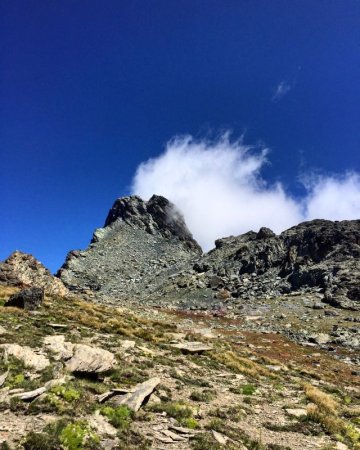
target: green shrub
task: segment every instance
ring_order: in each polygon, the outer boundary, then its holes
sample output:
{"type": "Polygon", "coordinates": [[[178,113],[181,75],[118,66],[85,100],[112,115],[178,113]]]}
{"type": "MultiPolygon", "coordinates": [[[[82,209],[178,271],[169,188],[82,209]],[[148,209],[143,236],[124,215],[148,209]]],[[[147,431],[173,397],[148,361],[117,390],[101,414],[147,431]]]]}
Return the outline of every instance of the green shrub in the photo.
{"type": "Polygon", "coordinates": [[[59,449],[59,442],[54,441],[53,436],[46,433],[40,433],[30,432],[27,436],[23,446],[24,450],[55,450],[59,449]]]}
{"type": "Polygon", "coordinates": [[[191,429],[195,429],[199,428],[199,424],[197,420],[195,418],[191,417],[187,418],[180,419],[178,420],[181,425],[187,428],[191,429]]]}
{"type": "Polygon", "coordinates": [[[71,423],[64,427],[60,435],[60,440],[63,446],[68,450],[84,450],[84,448],[89,448],[93,449],[97,448],[96,446],[99,442],[98,436],[90,431],[85,421],[79,421],[77,422],[71,423]]]}
{"type": "Polygon", "coordinates": [[[51,392],[55,394],[57,396],[62,398],[66,401],[68,402],[72,402],[79,399],[81,396],[80,392],[72,388],[67,388],[63,386],[54,386],[51,390],[51,392]]]}
{"type": "Polygon", "coordinates": [[[178,402],[161,402],[163,403],[153,405],[151,408],[152,411],[157,412],[166,412],[169,416],[179,420],[193,417],[193,410],[189,407],[182,403],[178,402]]]}
{"type": "Polygon", "coordinates": [[[59,436],[64,427],[69,423],[66,420],[62,419],[46,426],[44,430],[40,433],[30,432],[25,438],[23,445],[24,450],[57,450],[60,448],[61,444],[59,436]]]}
{"type": "Polygon", "coordinates": [[[242,394],[245,395],[253,395],[256,391],[257,388],[254,386],[250,384],[242,386],[242,394]]]}
{"type": "Polygon", "coordinates": [[[11,450],[10,446],[6,443],[8,442],[2,442],[0,445],[0,450],[11,450]]]}
{"type": "Polygon", "coordinates": [[[104,407],[100,410],[101,414],[108,418],[109,422],[116,428],[122,430],[129,429],[130,425],[133,418],[133,412],[126,406],[122,405],[114,409],[113,407],[107,406],[104,407]]]}
{"type": "Polygon", "coordinates": [[[207,403],[211,401],[215,398],[215,394],[212,391],[206,390],[202,391],[193,391],[190,396],[190,399],[196,401],[201,402],[205,402],[207,403]]]}

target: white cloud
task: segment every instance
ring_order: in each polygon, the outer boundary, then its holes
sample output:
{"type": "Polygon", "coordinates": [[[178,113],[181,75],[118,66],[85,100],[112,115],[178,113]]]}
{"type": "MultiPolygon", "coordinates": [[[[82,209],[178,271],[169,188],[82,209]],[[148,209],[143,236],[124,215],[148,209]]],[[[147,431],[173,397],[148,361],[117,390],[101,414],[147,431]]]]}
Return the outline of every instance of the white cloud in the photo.
{"type": "Polygon", "coordinates": [[[319,176],[308,178],[304,185],[308,188],[309,193],[306,199],[306,218],[311,219],[319,218],[324,219],[340,220],[347,219],[360,219],[360,175],[354,172],[350,172],[340,176],[319,176]]]}
{"type": "Polygon", "coordinates": [[[317,218],[323,218],[335,220],[360,218],[360,175],[353,173],[338,177],[308,177],[305,186],[308,194],[301,200],[296,200],[286,193],[282,184],[267,184],[261,176],[260,171],[267,162],[267,149],[252,148],[243,144],[242,140],[231,141],[228,133],[214,141],[196,140],[190,136],[176,137],[168,142],[164,153],[141,164],[138,168],[133,181],[132,191],[147,200],[153,194],[163,195],[173,202],[183,213],[189,228],[204,250],[212,249],[215,239],[231,235],[236,235],[265,226],[269,227],[278,233],[302,221],[317,218]]]}
{"type": "Polygon", "coordinates": [[[288,82],[284,81],[281,81],[277,86],[274,92],[272,99],[274,101],[278,101],[282,99],[286,94],[288,94],[292,87],[291,86],[288,82]]]}

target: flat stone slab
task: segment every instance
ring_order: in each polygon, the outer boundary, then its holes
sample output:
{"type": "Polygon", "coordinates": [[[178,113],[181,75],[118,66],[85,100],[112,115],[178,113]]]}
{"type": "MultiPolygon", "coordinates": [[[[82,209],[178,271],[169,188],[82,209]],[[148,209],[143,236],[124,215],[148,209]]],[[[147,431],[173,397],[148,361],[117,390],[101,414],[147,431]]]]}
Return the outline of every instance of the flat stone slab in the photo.
{"type": "Polygon", "coordinates": [[[297,418],[299,418],[303,417],[307,415],[307,411],[305,409],[299,408],[287,408],[289,409],[285,409],[286,413],[290,416],[297,418]]]}
{"type": "Polygon", "coordinates": [[[137,385],[133,388],[133,392],[121,396],[114,399],[114,403],[118,405],[124,405],[136,412],[140,409],[141,406],[144,401],[154,390],[161,381],[159,377],[155,377],[137,385]]]}
{"type": "Polygon", "coordinates": [[[122,350],[126,351],[127,350],[135,347],[136,343],[135,341],[131,340],[124,340],[120,342],[120,346],[122,350]]]}
{"type": "Polygon", "coordinates": [[[194,342],[184,342],[170,345],[174,348],[176,348],[186,353],[199,353],[212,350],[213,347],[202,342],[192,341],[194,342]]]}
{"type": "Polygon", "coordinates": [[[331,341],[331,337],[329,334],[323,333],[317,333],[315,334],[314,334],[309,337],[309,341],[312,343],[315,343],[319,345],[323,345],[328,343],[331,341]]]}
{"type": "Polygon", "coordinates": [[[120,388],[116,388],[99,395],[98,395],[97,399],[99,403],[103,403],[104,402],[112,397],[119,395],[123,395],[134,392],[133,391],[133,389],[120,388]]]}
{"type": "Polygon", "coordinates": [[[211,430],[214,438],[220,445],[226,445],[226,444],[229,439],[228,437],[220,433],[215,431],[216,430],[211,430]]]}
{"type": "Polygon", "coordinates": [[[26,401],[32,400],[46,392],[55,386],[62,385],[69,381],[69,377],[62,377],[64,378],[55,379],[48,381],[44,386],[31,391],[23,392],[19,393],[15,393],[10,397],[15,397],[20,399],[26,401]]]}
{"type": "Polygon", "coordinates": [[[175,431],[178,433],[183,434],[189,436],[194,436],[195,434],[202,433],[202,431],[178,426],[172,425],[170,425],[169,428],[170,430],[174,430],[175,431]]]}
{"type": "Polygon", "coordinates": [[[161,430],[161,433],[170,438],[174,441],[183,441],[187,440],[186,437],[182,436],[179,435],[169,430],[168,430],[164,429],[166,430],[161,430]]]}

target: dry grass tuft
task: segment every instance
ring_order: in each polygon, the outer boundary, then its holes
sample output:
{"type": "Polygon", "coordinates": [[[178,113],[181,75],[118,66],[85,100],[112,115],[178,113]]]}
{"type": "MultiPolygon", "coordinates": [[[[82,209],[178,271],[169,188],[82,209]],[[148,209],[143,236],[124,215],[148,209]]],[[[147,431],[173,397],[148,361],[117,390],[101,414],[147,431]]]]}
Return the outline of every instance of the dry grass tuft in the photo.
{"type": "Polygon", "coordinates": [[[318,408],[321,412],[328,413],[333,415],[337,415],[339,408],[339,404],[335,401],[333,397],[323,392],[317,388],[309,384],[305,384],[304,388],[305,392],[306,398],[314,403],[318,408]]]}
{"type": "Polygon", "coordinates": [[[14,294],[20,290],[21,289],[17,287],[0,285],[0,298],[7,298],[14,294]]]}
{"type": "Polygon", "coordinates": [[[214,357],[218,361],[222,363],[227,367],[233,371],[239,373],[250,376],[256,378],[261,376],[274,377],[274,374],[259,364],[247,358],[242,357],[237,355],[232,351],[228,351],[221,353],[215,353],[214,357]]]}
{"type": "Polygon", "coordinates": [[[6,307],[0,306],[0,315],[2,316],[7,315],[11,315],[22,316],[26,315],[26,310],[14,307],[6,307]]]}
{"type": "Polygon", "coordinates": [[[333,435],[338,434],[343,434],[345,429],[345,425],[344,421],[333,415],[324,413],[318,406],[314,404],[310,404],[307,408],[307,415],[309,419],[317,423],[320,423],[328,433],[333,435]]]}
{"type": "Polygon", "coordinates": [[[306,398],[314,402],[307,407],[307,417],[311,420],[322,425],[325,431],[331,435],[340,435],[344,437],[347,443],[351,443],[353,449],[360,449],[360,435],[358,431],[351,422],[349,422],[339,417],[340,411],[340,406],[336,400],[312,385],[306,384],[304,387],[306,398]]]}

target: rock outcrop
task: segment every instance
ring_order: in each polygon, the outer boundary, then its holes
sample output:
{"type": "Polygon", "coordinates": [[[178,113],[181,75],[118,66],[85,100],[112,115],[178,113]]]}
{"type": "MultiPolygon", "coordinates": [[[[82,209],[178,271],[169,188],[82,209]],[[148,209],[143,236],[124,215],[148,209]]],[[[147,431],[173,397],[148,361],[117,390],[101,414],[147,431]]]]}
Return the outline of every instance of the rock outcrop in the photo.
{"type": "Polygon", "coordinates": [[[58,275],[68,288],[77,292],[86,293],[96,292],[97,296],[131,300],[157,290],[158,283],[184,266],[192,265],[191,261],[195,261],[201,254],[201,249],[193,238],[186,225],[182,216],[173,204],[163,197],[154,195],[148,202],[136,196],[127,197],[116,200],[107,217],[104,228],[96,229],[89,247],[86,251],[73,251],[69,253],[65,263],[59,271],[58,275]]]}
{"type": "Polygon", "coordinates": [[[225,302],[242,304],[244,300],[250,301],[255,298],[276,298],[283,295],[298,292],[317,292],[323,301],[334,306],[360,310],[360,220],[335,222],[323,220],[312,220],[291,228],[278,235],[265,228],[256,233],[252,231],[236,237],[230,237],[217,240],[215,249],[204,255],[189,270],[185,270],[168,280],[168,285],[164,284],[163,292],[178,291],[181,296],[186,298],[186,292],[205,298],[201,303],[217,298],[219,305],[225,302]]]}
{"type": "Polygon", "coordinates": [[[33,256],[19,251],[15,251],[3,262],[0,263],[0,284],[11,286],[28,287],[34,287],[43,288],[47,294],[64,296],[68,294],[68,291],[62,282],[57,278],[52,276],[49,270],[33,256]]]}
{"type": "Polygon", "coordinates": [[[143,201],[140,197],[136,196],[128,197],[117,199],[109,212],[105,222],[105,228],[119,220],[127,223],[135,227],[143,230],[152,235],[161,235],[166,238],[174,238],[183,242],[185,246],[194,251],[201,252],[201,248],[193,238],[185,223],[183,216],[171,202],[162,196],[153,195],[148,202],[143,201]]]}

